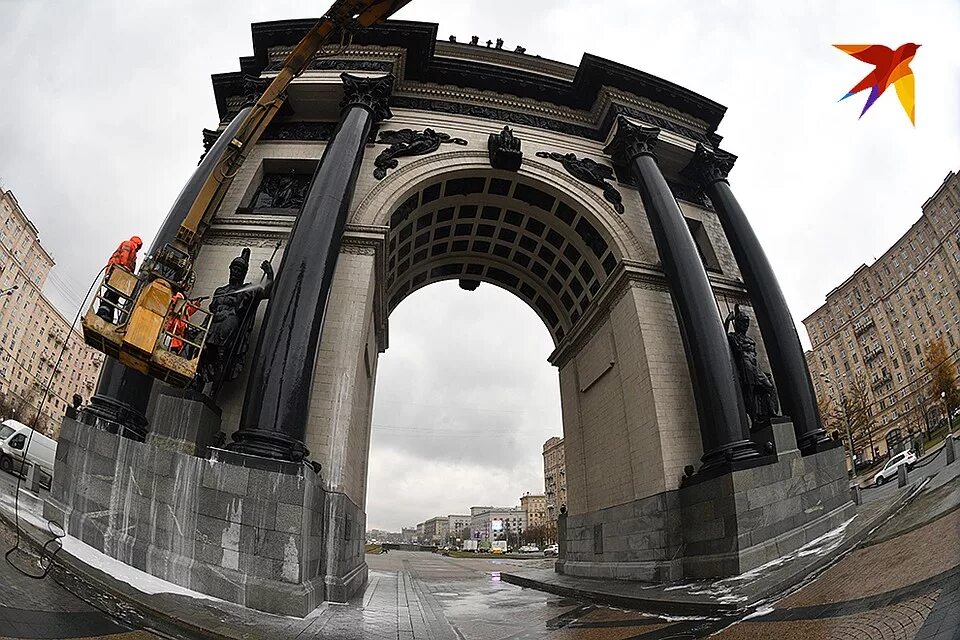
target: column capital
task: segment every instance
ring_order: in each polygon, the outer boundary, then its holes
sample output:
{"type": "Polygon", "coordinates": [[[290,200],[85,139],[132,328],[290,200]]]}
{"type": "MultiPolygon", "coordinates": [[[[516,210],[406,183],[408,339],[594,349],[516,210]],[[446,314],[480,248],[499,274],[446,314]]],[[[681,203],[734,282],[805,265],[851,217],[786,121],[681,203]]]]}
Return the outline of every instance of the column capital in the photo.
{"type": "Polygon", "coordinates": [[[604,148],[604,153],[610,155],[613,163],[621,167],[629,164],[634,158],[644,155],[653,156],[653,151],[658,141],[660,128],[634,124],[622,115],[617,118],[617,130],[612,141],[604,148]]]}
{"type": "Polygon", "coordinates": [[[685,174],[690,176],[698,184],[702,187],[706,187],[716,182],[722,181],[727,182],[727,177],[737,158],[735,155],[718,149],[712,150],[698,142],[693,158],[684,170],[685,174]]]}
{"type": "Polygon", "coordinates": [[[353,106],[359,106],[369,110],[375,122],[393,117],[388,104],[395,78],[392,74],[376,77],[369,77],[357,76],[343,72],[340,76],[344,86],[344,97],[339,104],[342,112],[353,106]]]}

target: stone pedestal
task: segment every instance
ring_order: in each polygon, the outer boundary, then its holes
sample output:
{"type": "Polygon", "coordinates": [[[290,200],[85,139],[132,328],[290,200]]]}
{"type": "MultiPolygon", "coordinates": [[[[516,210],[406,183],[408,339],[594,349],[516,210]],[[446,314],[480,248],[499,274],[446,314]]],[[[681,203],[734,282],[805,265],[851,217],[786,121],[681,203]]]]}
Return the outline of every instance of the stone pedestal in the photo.
{"type": "Polygon", "coordinates": [[[150,419],[151,429],[146,438],[146,442],[156,447],[195,456],[205,457],[208,447],[214,446],[221,423],[221,411],[208,397],[193,391],[165,386],[157,395],[150,419]]]}
{"type": "Polygon", "coordinates": [[[362,545],[363,515],[347,524],[342,497],[325,491],[318,476],[309,465],[299,465],[291,473],[275,472],[204,459],[145,443],[137,443],[65,418],[57,451],[55,480],[44,510],[45,517],[62,522],[67,533],[112,557],[165,580],[225,600],[279,615],[304,616],[330,596],[344,600],[361,588],[366,578],[366,565],[362,561],[354,566],[334,565],[331,577],[327,548],[362,545]]]}
{"type": "Polygon", "coordinates": [[[840,525],[854,516],[856,507],[850,500],[842,446],[801,457],[792,423],[780,422],[770,426],[778,460],[768,465],[737,471],[679,489],[679,498],[684,544],[682,559],[683,576],[689,578],[730,576],[743,573],[791,552],[840,525]]]}
{"type": "Polygon", "coordinates": [[[768,433],[754,434],[758,442],[770,442],[775,454],[771,463],[704,478],[697,473],[689,486],[589,513],[568,516],[556,571],[569,575],[657,582],[668,582],[686,578],[709,578],[740,574],[793,551],[853,517],[856,507],[850,500],[842,446],[801,457],[791,421],[772,424],[768,433]]]}

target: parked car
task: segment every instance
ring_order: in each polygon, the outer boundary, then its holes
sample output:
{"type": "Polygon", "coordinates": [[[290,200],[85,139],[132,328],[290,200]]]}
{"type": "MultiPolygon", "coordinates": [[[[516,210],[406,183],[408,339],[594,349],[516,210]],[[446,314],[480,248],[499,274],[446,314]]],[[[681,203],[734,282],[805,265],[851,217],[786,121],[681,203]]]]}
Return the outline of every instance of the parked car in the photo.
{"type": "Polygon", "coordinates": [[[558,544],[552,544],[543,549],[543,556],[557,556],[559,552],[558,544]]]}
{"type": "Polygon", "coordinates": [[[903,451],[890,458],[884,466],[874,477],[874,485],[880,486],[897,475],[898,467],[905,464],[908,470],[912,470],[914,465],[917,461],[917,457],[913,451],[903,451]]]}
{"type": "Polygon", "coordinates": [[[519,550],[520,553],[536,553],[541,550],[535,545],[529,544],[520,547],[519,550]]]}
{"type": "Polygon", "coordinates": [[[25,476],[31,465],[36,465],[40,473],[40,485],[49,490],[52,479],[57,443],[52,439],[15,420],[9,419],[0,423],[0,469],[9,473],[21,474],[25,476]],[[28,450],[24,454],[24,448],[28,446],[28,450]]]}

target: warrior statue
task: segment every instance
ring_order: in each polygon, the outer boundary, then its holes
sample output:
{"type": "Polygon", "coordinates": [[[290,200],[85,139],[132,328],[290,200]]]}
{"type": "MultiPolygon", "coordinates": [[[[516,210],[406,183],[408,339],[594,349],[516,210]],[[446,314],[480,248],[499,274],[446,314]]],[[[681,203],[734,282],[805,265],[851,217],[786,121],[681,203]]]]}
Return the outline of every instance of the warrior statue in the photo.
{"type": "Polygon", "coordinates": [[[733,323],[734,331],[727,333],[728,340],[736,365],[739,380],[747,412],[751,420],[752,431],[768,426],[773,416],[778,416],[778,403],[775,388],[770,374],[760,369],[757,360],[756,342],[747,333],[750,322],[749,316],[740,310],[739,305],[735,305],[734,311],[728,315],[724,322],[725,329],[729,330],[729,324],[733,323]]]}
{"type": "Polygon", "coordinates": [[[245,247],[240,255],[232,260],[229,268],[230,276],[228,284],[216,288],[209,307],[211,320],[207,337],[200,359],[197,375],[192,386],[195,390],[204,392],[211,383],[210,397],[215,398],[224,382],[236,379],[242,370],[244,357],[247,348],[249,335],[259,302],[269,297],[274,278],[271,262],[265,260],[260,264],[266,280],[258,284],[245,283],[249,264],[250,250],[245,247]]]}

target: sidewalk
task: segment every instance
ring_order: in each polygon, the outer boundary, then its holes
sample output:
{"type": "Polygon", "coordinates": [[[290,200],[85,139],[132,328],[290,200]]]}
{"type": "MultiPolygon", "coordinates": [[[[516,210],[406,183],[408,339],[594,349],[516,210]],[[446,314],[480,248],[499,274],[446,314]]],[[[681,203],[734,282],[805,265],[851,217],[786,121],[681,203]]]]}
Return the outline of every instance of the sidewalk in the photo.
{"type": "Polygon", "coordinates": [[[920,484],[906,487],[890,498],[859,507],[856,517],[837,530],[831,532],[791,553],[741,575],[723,579],[660,584],[602,580],[563,575],[551,570],[521,570],[501,574],[502,580],[521,586],[543,590],[563,596],[656,613],[685,616],[704,616],[729,614],[748,609],[785,591],[834,562],[836,558],[852,550],[873,531],[914,497],[920,484]]]}

